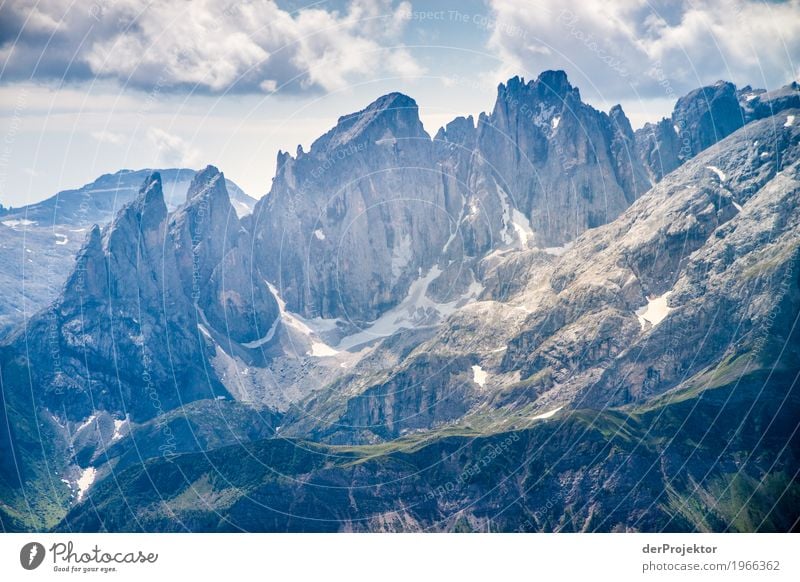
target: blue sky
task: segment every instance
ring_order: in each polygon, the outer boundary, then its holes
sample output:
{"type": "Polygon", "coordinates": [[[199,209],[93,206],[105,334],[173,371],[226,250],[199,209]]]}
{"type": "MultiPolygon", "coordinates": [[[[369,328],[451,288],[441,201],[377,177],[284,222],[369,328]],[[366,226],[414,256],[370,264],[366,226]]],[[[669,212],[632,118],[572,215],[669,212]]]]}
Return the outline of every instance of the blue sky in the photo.
{"type": "Polygon", "coordinates": [[[149,0],[0,0],[0,202],[8,206],[30,203],[122,168],[216,165],[254,197],[268,192],[278,149],[293,151],[299,143],[306,147],[344,114],[360,109],[381,94],[399,90],[417,99],[424,125],[430,133],[457,115],[475,114],[492,108],[497,84],[515,74],[530,78],[547,69],[564,68],[585,99],[603,111],[620,102],[636,127],[669,113],[675,98],[696,87],[721,79],[773,89],[797,78],[800,55],[800,0],[781,2],[734,0],[667,2],[616,0],[596,4],[574,0],[523,0],[439,1],[345,0],[330,2],[247,0],[160,2],[149,0]]]}

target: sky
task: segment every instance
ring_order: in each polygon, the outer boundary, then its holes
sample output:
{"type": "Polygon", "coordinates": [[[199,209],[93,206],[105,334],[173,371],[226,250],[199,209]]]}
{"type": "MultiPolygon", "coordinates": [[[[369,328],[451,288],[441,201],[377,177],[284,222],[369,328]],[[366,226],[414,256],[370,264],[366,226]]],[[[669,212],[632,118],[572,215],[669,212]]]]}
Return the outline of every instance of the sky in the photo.
{"type": "Polygon", "coordinates": [[[425,128],[431,134],[454,117],[492,110],[498,84],[515,75],[530,79],[549,69],[564,69],[585,100],[604,112],[620,102],[635,128],[669,114],[676,99],[692,89],[724,79],[743,86],[778,88],[800,77],[800,0],[769,2],[761,0],[652,1],[638,0],[467,0],[457,1],[371,0],[294,1],[251,0],[0,0],[0,205],[17,206],[32,203],[121,169],[216,166],[255,198],[269,192],[278,150],[294,152],[298,145],[305,147],[335,124],[339,116],[362,109],[380,95],[397,90],[416,99],[425,128]]]}

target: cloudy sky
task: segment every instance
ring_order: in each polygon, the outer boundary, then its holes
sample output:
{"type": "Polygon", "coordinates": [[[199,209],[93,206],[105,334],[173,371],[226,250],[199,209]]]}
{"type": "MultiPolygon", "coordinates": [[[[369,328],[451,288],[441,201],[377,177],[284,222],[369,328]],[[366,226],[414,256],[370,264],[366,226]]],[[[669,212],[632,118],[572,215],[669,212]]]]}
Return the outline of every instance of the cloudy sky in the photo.
{"type": "Polygon", "coordinates": [[[268,192],[278,149],[293,151],[299,143],[305,146],[335,123],[338,116],[360,109],[380,95],[397,89],[417,99],[424,124],[430,133],[457,115],[476,114],[492,107],[498,83],[516,74],[530,79],[546,69],[564,69],[587,101],[603,111],[620,102],[636,127],[669,113],[675,99],[689,90],[720,79],[771,89],[785,84],[800,76],[800,0],[769,2],[762,0],[657,1],[635,0],[484,0],[440,1],[346,0],[311,2],[303,0],[0,0],[0,204],[19,206],[122,168],[216,165],[254,197],[268,192]]]}

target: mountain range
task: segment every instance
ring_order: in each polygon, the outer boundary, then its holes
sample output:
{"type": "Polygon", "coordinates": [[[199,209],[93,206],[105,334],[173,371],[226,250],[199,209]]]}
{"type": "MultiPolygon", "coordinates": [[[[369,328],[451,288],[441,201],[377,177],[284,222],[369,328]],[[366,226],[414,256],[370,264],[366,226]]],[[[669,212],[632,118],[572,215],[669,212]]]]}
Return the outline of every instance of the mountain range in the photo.
{"type": "MultiPolygon", "coordinates": [[[[121,207],[136,197],[143,182],[154,170],[147,169],[135,171],[122,170],[114,174],[103,175],[93,182],[77,189],[62,191],[40,202],[16,208],[0,208],[0,260],[5,267],[0,276],[0,337],[28,317],[55,299],[73,266],[73,260],[91,226],[108,224],[121,207]]],[[[167,169],[159,171],[164,182],[164,195],[167,206],[173,210],[182,203],[195,171],[188,169],[167,169]]],[[[229,179],[226,184],[237,215],[242,216],[251,213],[256,201],[229,179]]]]}
{"type": "MultiPolygon", "coordinates": [[[[0,522],[4,530],[113,531],[785,531],[797,528],[800,341],[800,199],[800,86],[768,92],[721,82],[679,98],[671,117],[635,131],[619,105],[604,113],[586,104],[562,71],[546,71],[533,81],[515,77],[500,85],[492,112],[453,120],[431,137],[420,121],[415,100],[393,92],[340,120],[306,150],[279,154],[270,192],[244,213],[248,201],[216,168],[140,173],[120,208],[96,201],[96,218],[57,292],[42,296],[41,309],[11,330],[0,345],[3,415],[0,422],[0,522]]],[[[63,224],[74,225],[78,211],[67,208],[63,224]]],[[[3,220],[34,220],[30,210],[3,220]]]]}

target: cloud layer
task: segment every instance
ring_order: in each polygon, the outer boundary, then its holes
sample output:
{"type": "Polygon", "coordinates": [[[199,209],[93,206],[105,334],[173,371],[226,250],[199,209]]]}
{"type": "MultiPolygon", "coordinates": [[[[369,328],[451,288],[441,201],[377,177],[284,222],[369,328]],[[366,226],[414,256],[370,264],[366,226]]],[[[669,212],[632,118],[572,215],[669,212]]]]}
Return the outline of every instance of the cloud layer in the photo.
{"type": "Polygon", "coordinates": [[[497,74],[499,79],[524,71],[533,74],[546,63],[546,68],[564,68],[579,86],[609,99],[630,98],[635,91],[642,97],[676,97],[702,84],[721,79],[775,88],[797,77],[800,54],[800,0],[769,2],[754,0],[685,0],[681,2],[662,0],[610,0],[601,3],[570,0],[490,0],[495,21],[489,45],[504,62],[497,74]]]}
{"type": "Polygon", "coordinates": [[[390,0],[351,0],[342,11],[311,8],[288,12],[270,0],[196,0],[192,2],[153,2],[146,0],[97,0],[93,3],[77,3],[70,0],[18,0],[0,5],[0,65],[6,63],[1,76],[6,80],[38,79],[77,80],[112,77],[125,86],[148,90],[181,90],[217,93],[228,91],[238,93],[339,89],[363,75],[385,74],[406,76],[420,74],[420,67],[402,46],[398,46],[410,9],[409,3],[390,0]]]}

